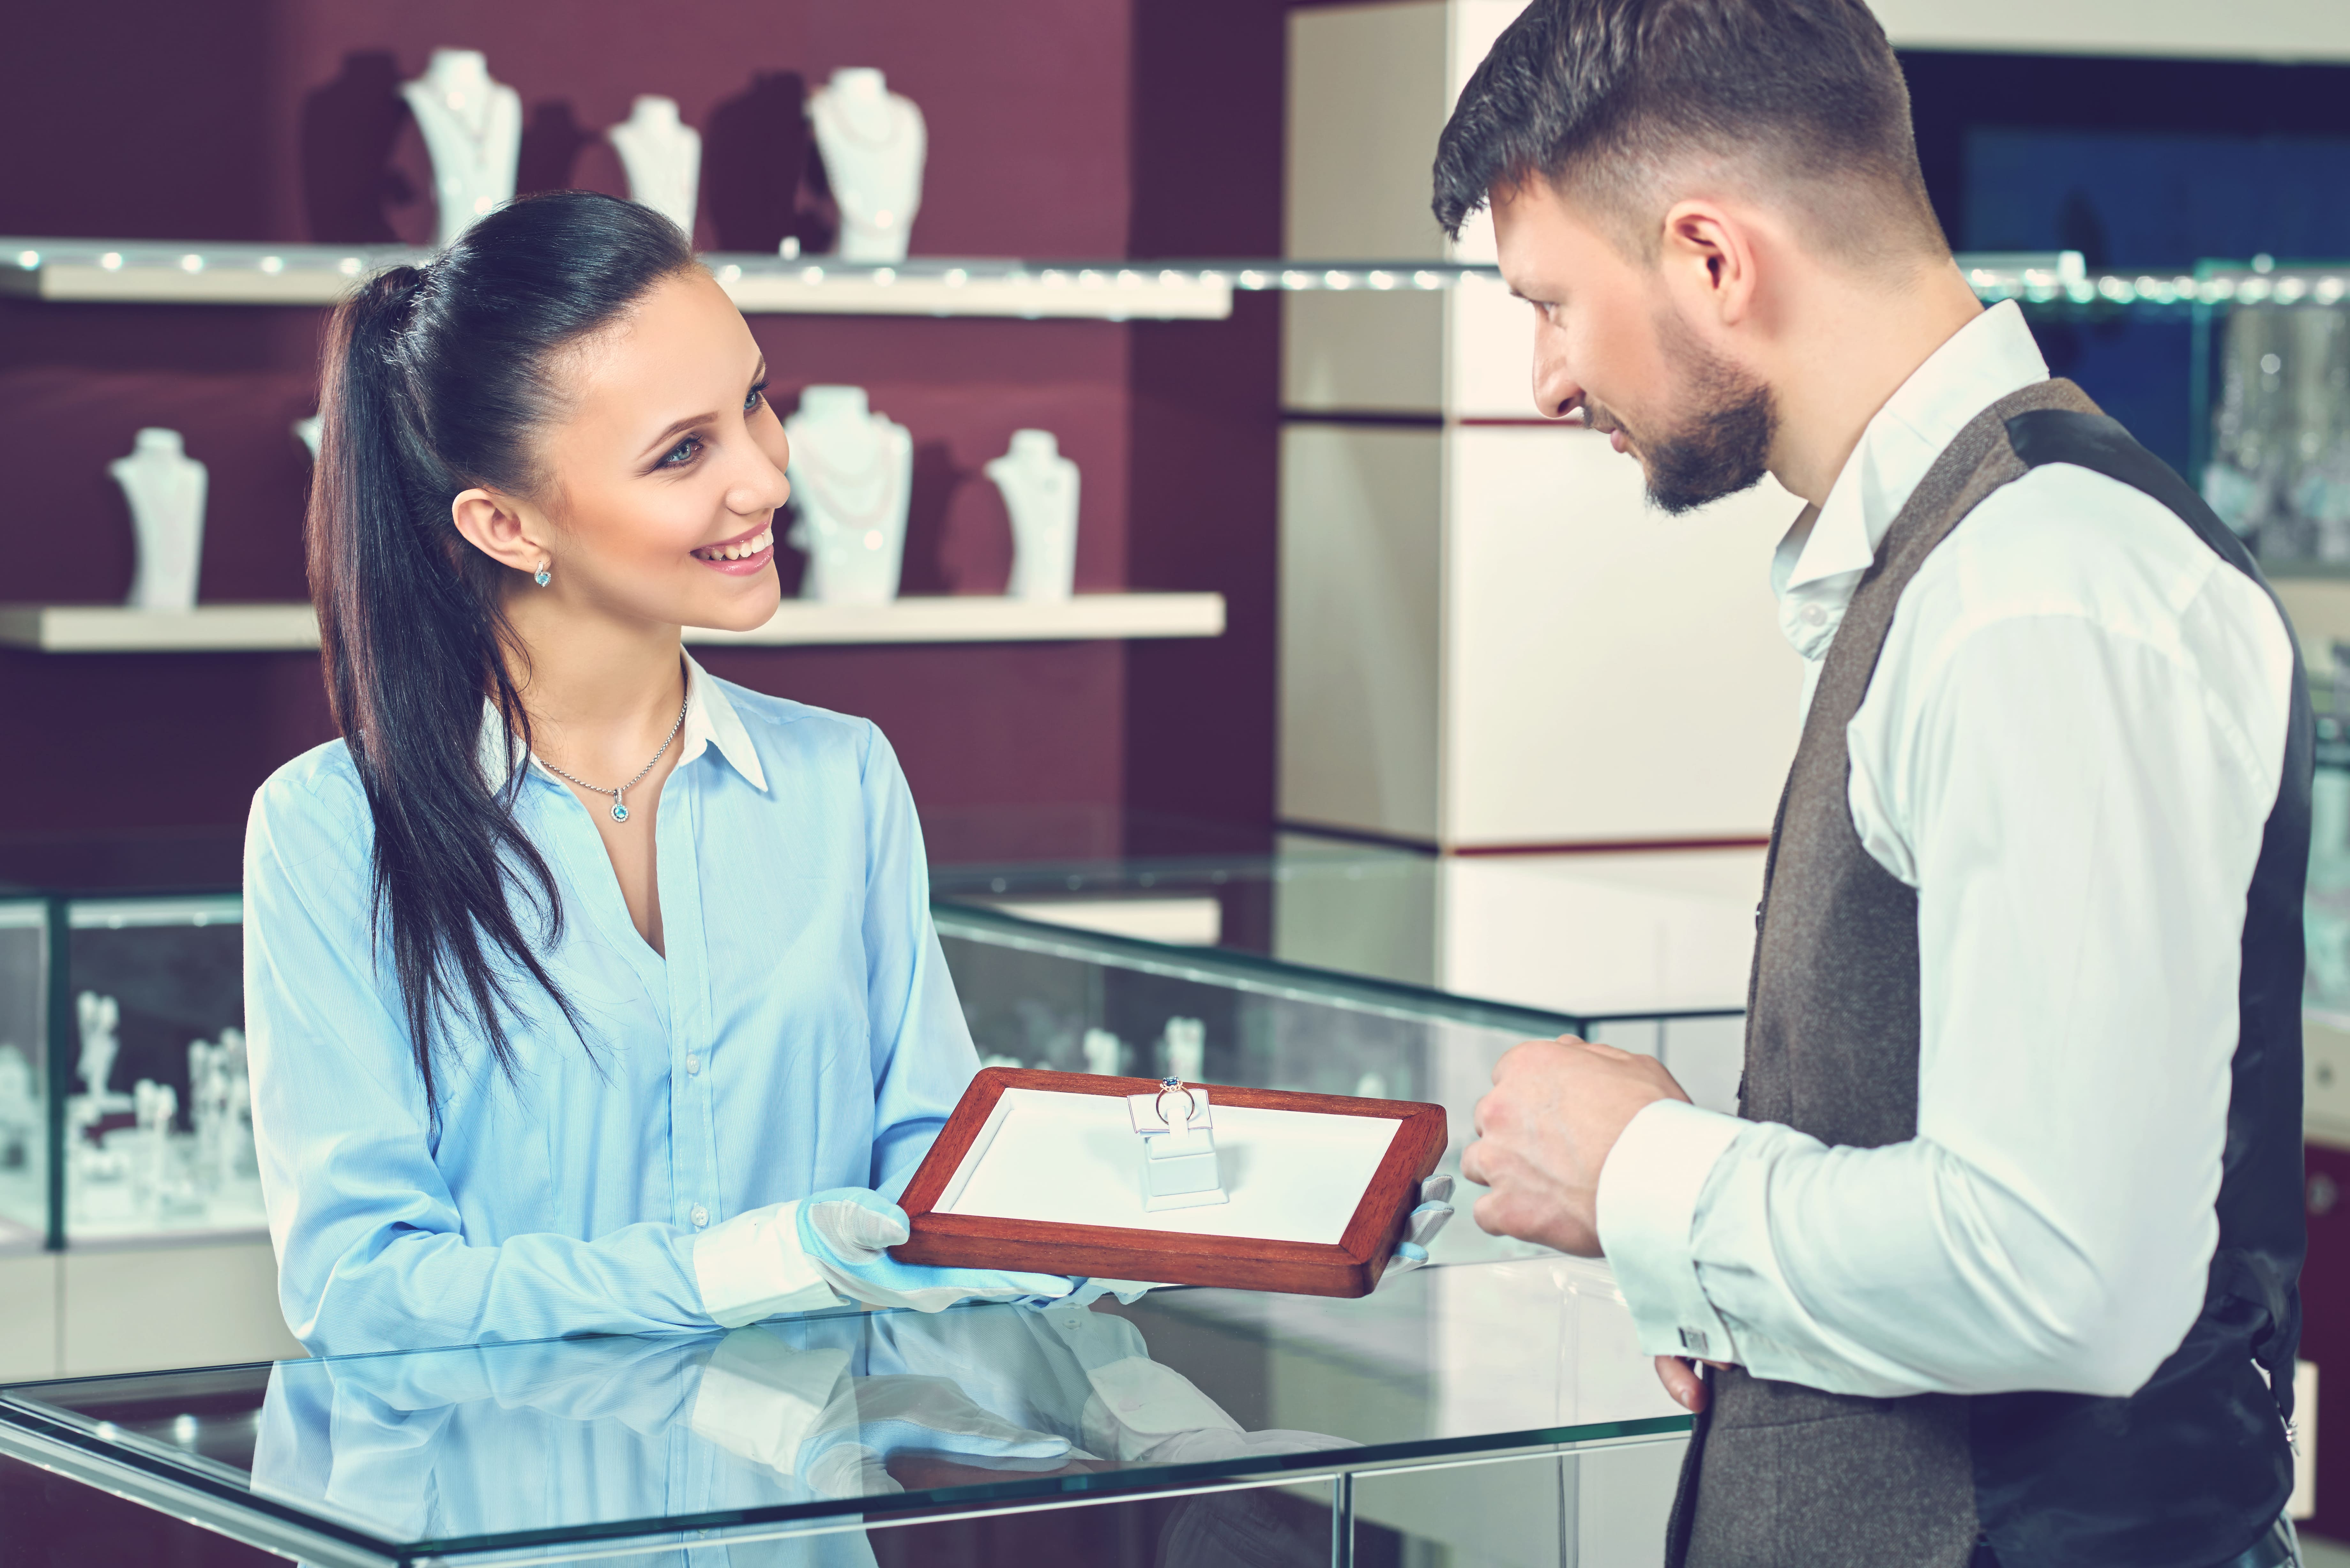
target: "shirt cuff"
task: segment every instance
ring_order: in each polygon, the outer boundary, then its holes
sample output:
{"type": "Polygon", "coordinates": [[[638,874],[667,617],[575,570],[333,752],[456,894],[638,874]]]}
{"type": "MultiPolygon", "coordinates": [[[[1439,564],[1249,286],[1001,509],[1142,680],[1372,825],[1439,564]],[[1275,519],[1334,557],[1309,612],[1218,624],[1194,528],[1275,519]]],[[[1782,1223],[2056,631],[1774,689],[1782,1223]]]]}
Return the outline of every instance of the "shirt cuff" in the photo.
{"type": "Polygon", "coordinates": [[[704,1312],[719,1325],[733,1329],[770,1316],[834,1308],[843,1303],[803,1250],[796,1223],[797,1201],[756,1209],[724,1221],[698,1236],[692,1248],[692,1265],[704,1312]]]}
{"type": "Polygon", "coordinates": [[[1729,1331],[1702,1292],[1692,1245],[1698,1205],[1709,1176],[1727,1147],[1752,1123],[1676,1100],[1659,1100],[1645,1107],[1625,1127],[1602,1168],[1596,1198],[1600,1244],[1633,1316],[1643,1353],[1736,1360],[1729,1331]]]}

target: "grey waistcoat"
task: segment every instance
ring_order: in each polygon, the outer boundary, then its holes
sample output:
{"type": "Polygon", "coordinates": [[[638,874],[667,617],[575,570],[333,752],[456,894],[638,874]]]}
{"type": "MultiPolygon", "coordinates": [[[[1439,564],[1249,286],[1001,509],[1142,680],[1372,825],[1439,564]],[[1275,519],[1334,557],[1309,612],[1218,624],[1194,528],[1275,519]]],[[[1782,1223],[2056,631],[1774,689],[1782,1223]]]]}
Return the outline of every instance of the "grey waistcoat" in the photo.
{"type": "MultiPolygon", "coordinates": [[[[2252,1363],[2290,1369],[2299,1323],[2299,902],[2307,846],[2307,717],[2302,704],[2248,912],[2241,1035],[2220,1205],[2221,1236],[2203,1317],[2147,1387],[2127,1400],[2046,1394],[1871,1399],[1719,1371],[1686,1459],[1667,1547],[1671,1568],[1963,1568],[1986,1534],[2005,1568],[2217,1563],[2249,1543],[2280,1511],[2290,1473],[2279,1407],[2289,1416],[2290,1370],[2272,1397],[2252,1363]]],[[[1970,422],[1935,463],[1894,522],[1844,618],[1825,664],[1773,833],[1751,989],[1741,1115],[1788,1126],[1833,1146],[1883,1147],[1916,1137],[1921,1023],[1917,895],[1867,854],[1850,818],[1846,728],[1862,704],[1901,593],[1928,556],[1987,494],[2044,462],[2079,462],[2161,500],[2231,564],[2258,578],[2248,556],[2187,487],[2068,382],[2052,379],[2012,393],[1970,422]]]]}

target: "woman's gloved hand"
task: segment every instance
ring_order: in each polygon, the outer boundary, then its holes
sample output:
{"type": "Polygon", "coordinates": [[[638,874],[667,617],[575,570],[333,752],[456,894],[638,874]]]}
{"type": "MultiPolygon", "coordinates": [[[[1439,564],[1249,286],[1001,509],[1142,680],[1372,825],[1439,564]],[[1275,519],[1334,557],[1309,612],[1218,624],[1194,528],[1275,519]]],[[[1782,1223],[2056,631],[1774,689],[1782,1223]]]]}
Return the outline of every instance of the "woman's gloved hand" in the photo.
{"type": "Polygon", "coordinates": [[[796,1229],[802,1251],[837,1293],[873,1306],[937,1312],[965,1300],[1055,1302],[1069,1295],[1082,1282],[1057,1275],[906,1264],[890,1257],[887,1250],[910,1239],[910,1221],[901,1208],[868,1189],[836,1189],[810,1196],[797,1204],[796,1229]]]}
{"type": "MultiPolygon", "coordinates": [[[[1059,1275],[908,1264],[890,1257],[887,1249],[905,1242],[911,1231],[903,1209],[870,1189],[843,1188],[816,1194],[798,1202],[795,1226],[801,1249],[831,1290],[868,1305],[936,1312],[966,1300],[1043,1303],[1073,1298],[1084,1303],[1109,1293],[1129,1303],[1152,1286],[1136,1282],[1075,1280],[1059,1275]]],[[[1406,1236],[1388,1262],[1385,1274],[1392,1276],[1423,1266],[1429,1261],[1428,1246],[1453,1215],[1451,1175],[1440,1172],[1422,1182],[1419,1204],[1412,1210],[1406,1236]]]]}
{"type": "Polygon", "coordinates": [[[1456,1212],[1451,1201],[1455,1179],[1451,1173],[1440,1172],[1422,1182],[1419,1204],[1412,1210],[1406,1237],[1388,1262],[1381,1282],[1422,1266],[1429,1262],[1428,1247],[1456,1212]]]}

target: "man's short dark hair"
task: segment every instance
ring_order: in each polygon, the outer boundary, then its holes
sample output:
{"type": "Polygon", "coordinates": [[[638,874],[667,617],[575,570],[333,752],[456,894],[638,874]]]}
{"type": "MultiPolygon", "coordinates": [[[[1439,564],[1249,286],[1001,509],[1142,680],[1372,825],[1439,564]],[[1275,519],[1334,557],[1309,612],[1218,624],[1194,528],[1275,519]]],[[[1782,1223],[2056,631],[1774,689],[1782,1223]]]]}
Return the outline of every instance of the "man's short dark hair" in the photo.
{"type": "Polygon", "coordinates": [[[1863,0],[1534,0],[1497,41],[1463,91],[1441,137],[1434,167],[1434,214],[1450,234],[1490,198],[1538,178],[1619,223],[1637,251],[1653,255],[1677,171],[1713,165],[1762,186],[1803,212],[1808,238],[1823,251],[1861,262],[1947,247],[1919,173],[1905,78],[1882,29],[1863,0]]]}

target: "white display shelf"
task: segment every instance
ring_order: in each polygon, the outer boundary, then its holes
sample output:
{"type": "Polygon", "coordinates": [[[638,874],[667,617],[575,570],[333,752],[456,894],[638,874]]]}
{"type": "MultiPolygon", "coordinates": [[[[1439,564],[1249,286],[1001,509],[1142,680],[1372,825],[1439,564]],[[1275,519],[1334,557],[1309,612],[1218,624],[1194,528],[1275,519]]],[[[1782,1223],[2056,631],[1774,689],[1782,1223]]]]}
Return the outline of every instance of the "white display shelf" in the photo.
{"type": "MultiPolygon", "coordinates": [[[[1064,264],[919,258],[892,266],[843,264],[834,259],[712,252],[702,259],[746,313],[1124,319],[1222,319],[1232,313],[1232,277],[1194,263],[1177,267],[1120,262],[1064,264]]],[[[429,263],[433,253],[421,249],[0,237],[0,292],[51,301],[304,306],[332,306],[362,279],[390,266],[429,263]]]]}
{"type": "Polygon", "coordinates": [[[397,265],[429,260],[430,253],[409,249],[276,246],[206,242],[113,241],[0,237],[0,293],[48,300],[87,302],[319,306],[333,305],[367,275],[397,265]]]}
{"type": "Polygon", "coordinates": [[[57,653],[108,652],[255,651],[317,649],[319,639],[315,613],[307,603],[213,604],[187,611],[137,610],[117,606],[66,605],[0,605],[0,645],[57,653]]]}
{"type": "MultiPolygon", "coordinates": [[[[909,597],[885,606],[861,607],[786,601],[773,619],[757,630],[737,633],[688,628],[687,642],[712,645],[787,646],[1212,638],[1224,631],[1224,598],[1214,593],[1081,595],[1060,602],[1033,602],[990,597],[909,597]]],[[[188,612],[156,612],[106,606],[0,606],[0,645],[57,653],[315,650],[319,642],[316,617],[307,603],[203,606],[188,612]]]]}
{"type": "Polygon", "coordinates": [[[1000,261],[916,259],[893,266],[844,265],[829,258],[788,259],[749,254],[711,254],[702,258],[740,309],[748,314],[764,313],[1105,319],[1223,319],[1232,314],[1232,280],[1201,270],[1118,263],[1053,265],[1000,261]]]}
{"type": "MultiPolygon", "coordinates": [[[[745,313],[1136,320],[1228,318],[1234,291],[1413,293],[1501,281],[1492,264],[1448,262],[1215,260],[1043,263],[997,259],[914,258],[891,267],[842,263],[833,258],[711,252],[702,259],[745,313]]],[[[0,237],[0,293],[53,301],[332,306],[359,280],[392,265],[428,263],[433,253],[418,249],[0,237]]],[[[2339,267],[2205,266],[2199,275],[2091,273],[2078,252],[1960,254],[1957,260],[1985,301],[2014,298],[2033,306],[2183,306],[2265,302],[2336,304],[2350,291],[2350,274],[2339,267]]]]}
{"type": "Polygon", "coordinates": [[[1131,639],[1217,637],[1225,629],[1224,597],[1214,593],[1081,594],[1064,601],[1029,601],[975,596],[908,597],[882,606],[842,606],[788,599],[765,627],[742,633],[688,628],[684,639],[694,644],[774,646],[892,643],[1131,639]]]}

